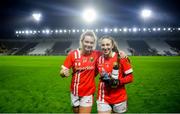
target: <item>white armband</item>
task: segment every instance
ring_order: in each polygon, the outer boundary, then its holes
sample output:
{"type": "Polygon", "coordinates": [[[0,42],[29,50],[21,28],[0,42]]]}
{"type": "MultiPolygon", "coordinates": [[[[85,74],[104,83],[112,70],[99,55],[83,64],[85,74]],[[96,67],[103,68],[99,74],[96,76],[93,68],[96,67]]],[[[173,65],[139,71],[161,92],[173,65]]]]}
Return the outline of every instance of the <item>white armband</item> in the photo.
{"type": "Polygon", "coordinates": [[[125,73],[126,75],[132,73],[133,71],[133,69],[131,67],[130,69],[125,71],[125,73]]]}

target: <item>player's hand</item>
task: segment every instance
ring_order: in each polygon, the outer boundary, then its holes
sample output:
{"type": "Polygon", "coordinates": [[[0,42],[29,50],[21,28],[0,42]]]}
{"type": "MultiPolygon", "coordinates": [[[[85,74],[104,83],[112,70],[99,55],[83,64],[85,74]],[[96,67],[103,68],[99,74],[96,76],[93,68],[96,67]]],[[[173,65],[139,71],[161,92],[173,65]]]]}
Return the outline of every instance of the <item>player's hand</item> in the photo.
{"type": "Polygon", "coordinates": [[[67,78],[70,74],[69,71],[69,69],[64,69],[64,74],[67,78]]]}
{"type": "Polygon", "coordinates": [[[117,79],[111,79],[111,88],[117,88],[120,83],[121,82],[117,79]]]}
{"type": "Polygon", "coordinates": [[[62,77],[68,77],[70,75],[69,70],[70,69],[61,69],[60,74],[62,77]]]}
{"type": "Polygon", "coordinates": [[[119,54],[121,58],[128,58],[127,54],[123,51],[119,51],[119,54]]]}

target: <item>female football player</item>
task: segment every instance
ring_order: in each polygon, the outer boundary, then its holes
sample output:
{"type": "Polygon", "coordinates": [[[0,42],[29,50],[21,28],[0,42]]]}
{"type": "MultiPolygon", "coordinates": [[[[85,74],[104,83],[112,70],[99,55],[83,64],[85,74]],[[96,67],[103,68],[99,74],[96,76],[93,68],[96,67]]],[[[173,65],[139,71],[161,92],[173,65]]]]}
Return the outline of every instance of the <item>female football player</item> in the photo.
{"type": "MultiPolygon", "coordinates": [[[[92,108],[93,100],[93,94],[94,94],[96,89],[95,84],[95,77],[98,73],[96,67],[97,60],[101,54],[100,51],[95,50],[96,44],[96,35],[91,31],[87,31],[83,33],[82,34],[80,38],[80,48],[72,51],[69,53],[64,62],[60,71],[60,75],[64,77],[68,77],[70,75],[69,70],[71,67],[73,71],[72,74],[72,78],[70,90],[71,90],[71,101],[74,113],[90,113],[92,108]]],[[[123,57],[124,56],[125,58],[125,55],[122,51],[121,53],[123,57]]]]}
{"type": "Polygon", "coordinates": [[[95,82],[95,77],[97,73],[95,72],[97,72],[95,67],[96,61],[100,55],[100,52],[95,50],[94,51],[96,44],[96,35],[91,31],[87,31],[83,33],[80,38],[80,48],[76,50],[70,52],[66,58],[64,62],[64,65],[62,65],[62,68],[60,72],[61,76],[63,76],[67,77],[71,74],[69,74],[69,70],[71,67],[73,71],[72,75],[71,88],[70,86],[71,94],[71,101],[73,108],[73,112],[76,113],[90,113],[91,111],[92,106],[93,102],[93,94],[94,94],[96,89],[95,82]]]}
{"type": "Polygon", "coordinates": [[[128,58],[122,58],[120,57],[118,48],[116,43],[112,37],[108,36],[105,36],[101,38],[99,43],[101,47],[103,53],[99,58],[97,62],[98,70],[100,74],[100,80],[98,88],[97,105],[98,113],[112,113],[110,112],[117,113],[122,113],[127,111],[127,96],[125,86],[125,84],[127,84],[133,81],[133,77],[132,73],[133,71],[128,58]]]}

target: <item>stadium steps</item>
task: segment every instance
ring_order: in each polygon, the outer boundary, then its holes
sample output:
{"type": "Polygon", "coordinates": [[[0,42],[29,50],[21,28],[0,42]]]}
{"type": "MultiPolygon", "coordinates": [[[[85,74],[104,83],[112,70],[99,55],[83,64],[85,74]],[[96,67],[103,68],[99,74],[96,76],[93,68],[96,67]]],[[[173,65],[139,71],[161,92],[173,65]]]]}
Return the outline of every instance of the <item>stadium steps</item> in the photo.
{"type": "Polygon", "coordinates": [[[171,48],[165,41],[161,40],[146,40],[146,44],[147,42],[148,44],[151,48],[155,48],[158,52],[158,54],[163,55],[168,55],[166,54],[171,55],[177,55],[177,53],[171,49],[171,48]]]}
{"type": "Polygon", "coordinates": [[[128,43],[130,47],[131,48],[135,50],[135,53],[132,55],[150,55],[150,52],[148,51],[150,47],[148,45],[145,41],[141,40],[127,40],[128,43]]]}
{"type": "Polygon", "coordinates": [[[67,50],[69,47],[70,49],[71,42],[70,41],[67,41],[63,42],[56,42],[52,49],[52,52],[49,54],[55,55],[59,55],[63,54],[63,56],[66,52],[64,51],[67,50]]]}
{"type": "Polygon", "coordinates": [[[78,40],[74,40],[74,42],[73,40],[69,48],[73,50],[79,48],[79,41],[78,40]]]}
{"type": "Polygon", "coordinates": [[[170,41],[166,40],[166,41],[171,47],[176,48],[179,50],[180,50],[180,40],[172,41],[170,41]]]}
{"type": "Polygon", "coordinates": [[[21,49],[25,44],[24,42],[12,41],[7,41],[5,42],[0,42],[7,48],[8,52],[7,50],[7,55],[14,55],[15,54],[17,50],[21,49]]]}
{"type": "Polygon", "coordinates": [[[45,55],[49,49],[50,51],[54,44],[54,42],[41,42],[35,46],[33,51],[32,51],[27,54],[32,55],[45,55]]]}
{"type": "Polygon", "coordinates": [[[130,51],[128,49],[130,48],[126,40],[121,40],[123,39],[119,40],[121,39],[117,40],[118,46],[120,50],[124,51],[127,55],[131,55],[130,51]]]}
{"type": "Polygon", "coordinates": [[[25,55],[34,47],[39,43],[35,42],[32,42],[30,43],[26,43],[25,46],[20,49],[15,55],[25,55]]]}

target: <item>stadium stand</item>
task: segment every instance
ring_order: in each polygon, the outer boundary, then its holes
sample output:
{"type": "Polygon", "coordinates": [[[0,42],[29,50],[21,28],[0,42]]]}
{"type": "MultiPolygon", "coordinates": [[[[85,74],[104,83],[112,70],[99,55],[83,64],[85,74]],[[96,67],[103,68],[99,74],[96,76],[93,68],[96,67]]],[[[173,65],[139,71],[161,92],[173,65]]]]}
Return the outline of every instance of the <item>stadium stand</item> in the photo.
{"type": "Polygon", "coordinates": [[[131,55],[151,55],[151,52],[150,54],[149,49],[150,47],[146,44],[147,43],[142,40],[127,40],[128,43],[130,47],[131,48],[135,50],[133,54],[131,55]]]}
{"type": "Polygon", "coordinates": [[[126,40],[121,39],[117,39],[119,40],[116,40],[118,44],[120,50],[124,51],[127,55],[131,55],[133,54],[129,52],[131,51],[127,50],[130,48],[126,40]]]}
{"type": "Polygon", "coordinates": [[[73,40],[69,48],[71,49],[75,49],[79,48],[79,41],[77,40],[73,40]]]}
{"type": "Polygon", "coordinates": [[[32,51],[27,54],[32,55],[45,55],[49,49],[50,51],[52,47],[53,47],[54,43],[55,42],[41,42],[35,46],[32,51]]]}
{"type": "MultiPolygon", "coordinates": [[[[79,38],[81,34],[80,31],[79,33],[57,34],[48,35],[22,36],[17,38],[7,39],[0,39],[0,55],[66,55],[70,50],[77,49],[79,46],[79,38]]],[[[107,34],[115,38],[120,50],[124,51],[127,55],[136,55],[140,56],[149,55],[165,55],[167,56],[180,55],[180,46],[179,33],[175,32],[158,32],[160,33],[155,32],[150,34],[145,33],[147,32],[137,33],[124,33],[120,34],[111,32],[112,33],[97,33],[98,39],[102,36],[107,35],[107,34]]],[[[100,50],[100,48],[97,41],[97,45],[96,49],[100,50]]]]}
{"type": "Polygon", "coordinates": [[[1,46],[1,53],[2,51],[4,55],[14,55],[18,50],[22,48],[25,44],[24,42],[14,41],[16,42],[12,41],[2,41],[4,42],[0,42],[1,46]]]}
{"type": "Polygon", "coordinates": [[[165,41],[161,40],[146,40],[146,42],[151,48],[155,48],[156,49],[158,54],[161,55],[177,55],[177,52],[173,51],[171,48],[165,41]]]}
{"type": "Polygon", "coordinates": [[[180,54],[180,40],[173,41],[172,39],[171,41],[169,40],[165,41],[171,46],[171,50],[172,50],[178,53],[179,56],[180,54]]]}
{"type": "Polygon", "coordinates": [[[30,43],[26,43],[25,46],[20,49],[15,55],[25,55],[30,52],[31,49],[32,51],[33,47],[34,47],[39,43],[36,42],[32,42],[30,43]]]}
{"type": "Polygon", "coordinates": [[[52,51],[48,54],[53,55],[64,55],[65,54],[67,49],[69,49],[69,48],[71,44],[71,42],[70,41],[66,41],[64,42],[56,42],[55,45],[52,47],[52,51]]]}
{"type": "Polygon", "coordinates": [[[180,50],[180,40],[173,41],[171,40],[172,41],[168,40],[166,41],[171,47],[176,48],[179,50],[180,50]]]}

